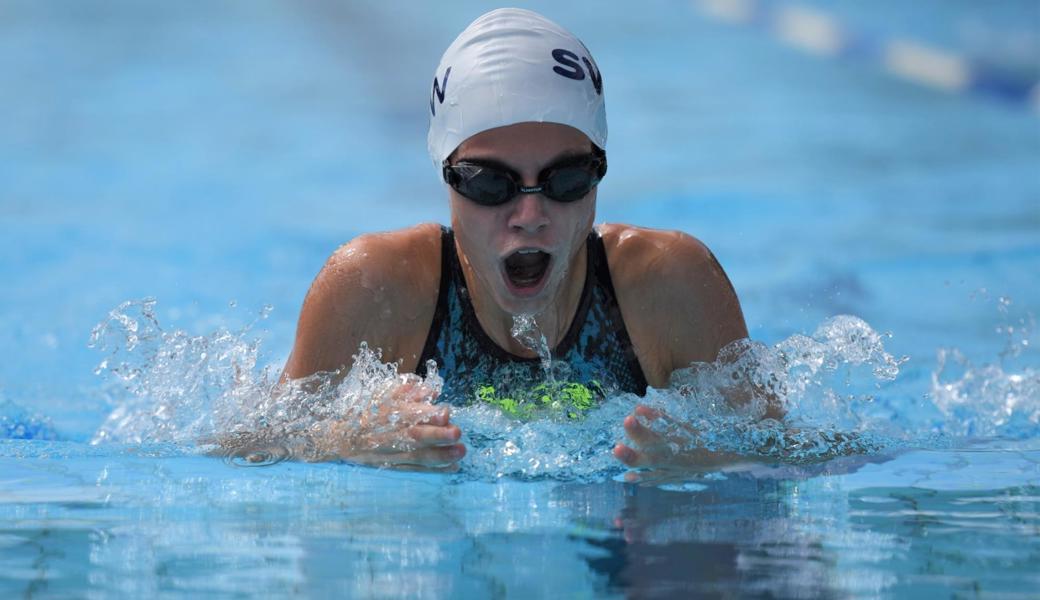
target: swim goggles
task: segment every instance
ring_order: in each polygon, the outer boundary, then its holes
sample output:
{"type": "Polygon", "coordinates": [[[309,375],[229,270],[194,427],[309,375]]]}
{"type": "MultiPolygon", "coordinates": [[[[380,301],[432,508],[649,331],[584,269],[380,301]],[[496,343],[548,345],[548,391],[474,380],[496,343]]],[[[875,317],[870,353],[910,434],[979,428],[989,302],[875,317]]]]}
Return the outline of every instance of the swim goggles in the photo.
{"type": "Polygon", "coordinates": [[[461,195],[482,206],[497,206],[508,202],[518,195],[540,193],[550,199],[562,203],[574,202],[583,198],[601,181],[607,170],[606,154],[603,150],[593,144],[593,152],[586,155],[566,158],[544,168],[538,176],[538,185],[532,187],[522,186],[522,177],[514,171],[496,162],[479,160],[464,160],[452,165],[446,159],[443,163],[443,175],[445,182],[461,195]]]}

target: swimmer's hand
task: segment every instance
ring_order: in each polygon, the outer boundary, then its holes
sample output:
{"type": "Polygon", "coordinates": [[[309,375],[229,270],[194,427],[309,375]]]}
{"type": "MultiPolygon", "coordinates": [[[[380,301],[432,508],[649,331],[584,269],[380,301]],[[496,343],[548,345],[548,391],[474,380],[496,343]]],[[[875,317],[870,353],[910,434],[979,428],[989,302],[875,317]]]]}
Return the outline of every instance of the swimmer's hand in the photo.
{"type": "Polygon", "coordinates": [[[450,407],[443,405],[433,405],[438,393],[421,382],[405,380],[380,399],[378,412],[364,415],[359,423],[338,422],[332,429],[332,436],[335,442],[338,456],[347,461],[378,467],[440,471],[454,471],[458,469],[458,463],[466,454],[465,445],[457,443],[461,435],[460,429],[450,421],[450,407]]]}
{"type": "Polygon", "coordinates": [[[689,448],[689,442],[696,437],[697,433],[691,426],[681,423],[662,411],[656,410],[644,405],[637,405],[633,412],[625,418],[623,424],[631,445],[617,443],[612,452],[616,458],[631,468],[674,469],[697,471],[742,462],[742,457],[732,454],[715,452],[700,448],[689,448]],[[639,419],[648,422],[663,420],[675,434],[671,436],[665,436],[644,425],[639,419]]]}

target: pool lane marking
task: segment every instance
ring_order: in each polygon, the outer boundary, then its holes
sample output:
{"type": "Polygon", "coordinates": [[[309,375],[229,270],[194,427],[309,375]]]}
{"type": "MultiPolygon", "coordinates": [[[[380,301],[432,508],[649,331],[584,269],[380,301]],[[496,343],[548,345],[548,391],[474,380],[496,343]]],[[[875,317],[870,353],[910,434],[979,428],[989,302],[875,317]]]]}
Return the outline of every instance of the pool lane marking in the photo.
{"type": "Polygon", "coordinates": [[[693,5],[701,14],[719,21],[762,29],[784,44],[817,56],[860,60],[875,64],[891,75],[931,89],[948,93],[967,93],[998,98],[1025,106],[1040,114],[1040,83],[1014,77],[998,70],[987,69],[958,54],[902,38],[881,39],[852,29],[832,16],[812,8],[788,2],[766,2],[762,0],[692,0],[693,5]]]}
{"type": "Polygon", "coordinates": [[[704,14],[719,20],[735,24],[746,24],[751,22],[755,17],[757,11],[755,3],[751,0],[694,0],[694,5],[704,14]]]}
{"type": "Polygon", "coordinates": [[[958,93],[968,88],[971,77],[971,69],[965,60],[955,55],[908,41],[894,40],[885,44],[883,61],[886,70],[907,80],[931,87],[951,92],[958,93]]]}
{"type": "Polygon", "coordinates": [[[807,52],[823,56],[836,56],[844,49],[846,37],[837,21],[827,15],[799,6],[783,6],[775,13],[773,21],[773,32],[781,41],[807,52]]]}

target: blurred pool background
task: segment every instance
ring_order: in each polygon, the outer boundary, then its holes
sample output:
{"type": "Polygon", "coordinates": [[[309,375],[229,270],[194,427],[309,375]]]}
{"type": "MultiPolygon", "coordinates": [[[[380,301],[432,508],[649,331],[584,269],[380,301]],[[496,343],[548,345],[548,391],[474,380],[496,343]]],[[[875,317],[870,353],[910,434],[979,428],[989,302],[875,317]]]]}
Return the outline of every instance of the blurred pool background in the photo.
{"type": "MultiPolygon", "coordinates": [[[[301,299],[325,256],[358,233],[447,219],[445,195],[425,151],[427,89],[441,51],[466,23],[492,5],[474,2],[444,7],[406,2],[190,3],[185,4],[5,2],[0,23],[0,221],[5,285],[0,293],[0,388],[9,400],[46,412],[70,439],[88,438],[98,423],[96,409],[66,399],[90,397],[98,354],[85,347],[92,326],[122,300],[154,295],[164,322],[191,330],[247,317],[265,303],[274,306],[265,347],[272,362],[287,355],[301,299]]],[[[921,371],[933,368],[937,346],[955,346],[980,359],[993,361],[1002,345],[995,299],[1007,296],[1018,314],[1040,301],[1040,121],[1029,105],[937,91],[892,76],[871,62],[829,59],[793,50],[762,31],[714,20],[689,2],[649,2],[642,9],[530,4],[581,34],[606,74],[612,172],[602,188],[598,220],[677,228],[698,236],[714,249],[740,293],[753,338],[770,341],[814,327],[825,316],[849,312],[894,335],[890,347],[921,371]]],[[[1037,5],[1032,2],[925,2],[866,10],[851,1],[827,5],[832,14],[880,37],[905,37],[955,53],[1022,64],[1023,78],[1038,76],[1037,5]]]]}
{"type": "MultiPolygon", "coordinates": [[[[440,53],[470,20],[496,6],[490,3],[346,2],[40,2],[0,0],[0,414],[32,414],[48,420],[73,463],[9,458],[34,453],[30,442],[8,442],[0,486],[9,520],[75,510],[60,502],[105,502],[90,496],[111,470],[102,450],[85,445],[110,411],[94,368],[102,357],[86,346],[92,327],[123,300],[154,296],[162,325],[198,333],[251,321],[264,304],[275,308],[263,323],[263,362],[280,365],[289,351],[302,296],[329,252],[359,233],[447,219],[446,197],[425,147],[429,87],[440,53]],[[87,482],[32,495],[34,478],[57,469],[87,482]]],[[[814,328],[829,315],[853,314],[886,333],[889,352],[910,357],[889,394],[920,403],[929,397],[939,349],[955,348],[975,365],[1000,364],[1008,372],[1034,373],[1038,365],[1033,315],[1040,304],[1040,21],[1037,1],[733,2],[584,3],[516,2],[551,17],[583,38],[603,72],[610,127],[610,175],[600,188],[598,221],[682,229],[701,238],[716,252],[741,297],[752,336],[769,344],[814,328]],[[928,49],[916,81],[898,73],[884,54],[892,40],[928,49]],[[957,84],[958,66],[987,85],[957,84]]],[[[480,516],[472,497],[431,479],[355,474],[346,488],[334,466],[281,465],[287,497],[322,503],[320,489],[374,493],[373,507],[398,485],[450,496],[480,516]]],[[[1003,539],[1009,546],[1034,536],[1007,559],[1022,574],[1038,566],[1036,493],[1039,453],[1032,447],[990,489],[1022,489],[1003,539]]],[[[179,457],[157,493],[191,508],[193,500],[182,489],[195,468],[224,483],[206,488],[210,505],[245,510],[235,495],[263,494],[262,475],[227,473],[218,461],[179,457]]],[[[831,589],[868,595],[969,584],[972,579],[913,584],[882,569],[870,585],[831,589]]],[[[661,496],[658,511],[687,524],[686,542],[711,538],[693,522],[729,523],[668,503],[666,492],[643,492],[661,496]]],[[[803,573],[778,595],[814,595],[834,584],[834,576],[803,573]]],[[[542,501],[521,484],[511,484],[506,512],[519,519],[542,501]]],[[[790,504],[761,518],[784,525],[757,538],[790,543],[790,504]]],[[[279,513],[284,532],[321,530],[323,522],[279,513]]],[[[12,566],[20,555],[12,549],[0,578],[15,589],[32,579],[12,566]]],[[[892,548],[851,538],[854,527],[835,526],[846,550],[865,544],[883,554],[892,548]]],[[[615,490],[608,485],[562,491],[566,504],[615,490]]],[[[880,495],[869,494],[833,511],[846,522],[880,495]]],[[[135,524],[160,529],[180,517],[150,513],[135,524]]],[[[757,493],[740,486],[721,495],[743,505],[757,493]]],[[[113,464],[152,474],[151,462],[118,458],[113,464]]],[[[75,544],[96,545],[105,527],[88,527],[75,544]]],[[[640,529],[643,503],[616,518],[640,529]]],[[[453,590],[487,591],[466,577],[455,577],[453,590]]],[[[573,520],[536,522],[573,536],[573,520]]],[[[123,475],[130,489],[144,489],[152,480],[123,475]]],[[[610,514],[615,505],[591,502],[588,514],[610,514]]],[[[949,540],[954,548],[973,539],[968,527],[949,540]]],[[[656,545],[643,539],[643,556],[650,565],[656,545]]],[[[1036,387],[1024,395],[1040,415],[1036,387]]],[[[800,557],[813,565],[849,559],[800,557]]],[[[224,591],[254,588],[236,579],[224,591]]],[[[418,596],[433,589],[414,578],[418,596]]],[[[830,506],[822,492],[813,507],[830,506]]],[[[668,519],[649,520],[668,530],[668,519]]]]}

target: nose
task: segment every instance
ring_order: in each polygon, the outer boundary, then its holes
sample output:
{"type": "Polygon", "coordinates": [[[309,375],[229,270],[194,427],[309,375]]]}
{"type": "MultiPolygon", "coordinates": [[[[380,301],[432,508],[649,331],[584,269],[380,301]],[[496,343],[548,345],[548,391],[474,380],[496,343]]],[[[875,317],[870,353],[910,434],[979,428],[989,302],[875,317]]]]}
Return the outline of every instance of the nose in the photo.
{"type": "Polygon", "coordinates": [[[536,233],[548,225],[550,221],[544,205],[548,201],[541,193],[522,193],[517,198],[508,222],[510,229],[531,233],[536,233]]]}

